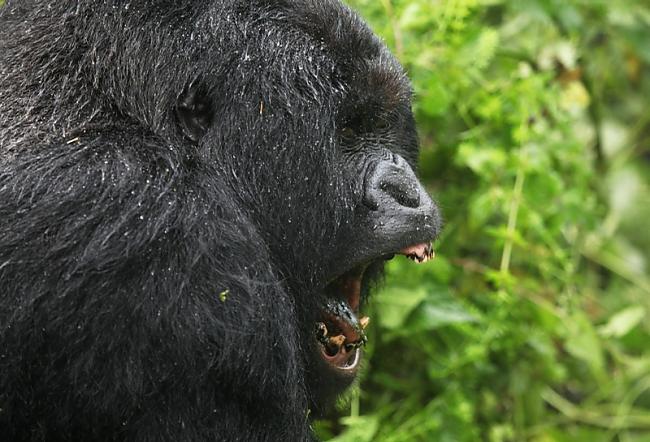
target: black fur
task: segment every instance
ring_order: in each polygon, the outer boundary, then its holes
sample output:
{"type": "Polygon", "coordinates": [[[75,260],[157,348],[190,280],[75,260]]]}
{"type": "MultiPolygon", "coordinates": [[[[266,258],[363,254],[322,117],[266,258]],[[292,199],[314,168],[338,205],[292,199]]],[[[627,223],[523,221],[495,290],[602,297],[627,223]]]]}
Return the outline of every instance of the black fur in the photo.
{"type": "Polygon", "coordinates": [[[378,143],[414,163],[416,143],[408,101],[409,87],[398,64],[355,14],[336,1],[290,0],[129,0],[10,0],[0,11],[0,435],[8,441],[109,440],[166,441],[310,441],[309,411],[330,400],[349,381],[330,377],[314,358],[312,331],[329,279],[347,265],[338,258],[355,229],[362,190],[361,172],[378,143]],[[369,147],[361,154],[354,143],[345,149],[338,130],[351,124],[369,147]],[[396,128],[382,138],[365,130],[381,113],[396,128]]]}

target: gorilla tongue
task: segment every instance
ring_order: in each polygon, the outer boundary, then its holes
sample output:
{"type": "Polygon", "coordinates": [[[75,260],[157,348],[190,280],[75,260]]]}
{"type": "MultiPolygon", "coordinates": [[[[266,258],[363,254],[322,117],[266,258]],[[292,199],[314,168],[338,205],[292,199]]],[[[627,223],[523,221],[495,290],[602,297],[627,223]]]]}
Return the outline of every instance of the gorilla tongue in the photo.
{"type": "Polygon", "coordinates": [[[435,257],[435,253],[431,243],[421,243],[406,247],[398,252],[404,255],[419,264],[427,262],[435,257]]]}

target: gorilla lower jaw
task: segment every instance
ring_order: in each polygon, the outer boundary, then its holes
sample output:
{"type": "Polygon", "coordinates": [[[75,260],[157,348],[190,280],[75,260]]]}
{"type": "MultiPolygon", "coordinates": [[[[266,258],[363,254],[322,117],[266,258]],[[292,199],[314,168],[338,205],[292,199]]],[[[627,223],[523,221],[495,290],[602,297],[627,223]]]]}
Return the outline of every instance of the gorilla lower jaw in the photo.
{"type": "MultiPolygon", "coordinates": [[[[359,266],[347,272],[328,286],[327,292],[335,294],[327,302],[321,313],[321,321],[316,323],[316,338],[320,346],[321,357],[332,367],[340,373],[354,375],[361,359],[361,349],[368,341],[365,330],[371,319],[367,316],[358,318],[363,277],[368,263],[359,266]]],[[[431,243],[420,243],[402,248],[397,254],[401,254],[419,264],[433,259],[435,255],[431,243]]],[[[395,254],[386,255],[381,259],[388,260],[393,258],[395,254]]]]}
{"type": "Polygon", "coordinates": [[[321,322],[316,323],[316,338],[320,345],[320,354],[329,365],[339,370],[352,374],[357,369],[360,358],[360,349],[367,341],[364,330],[369,321],[368,317],[358,318],[362,281],[367,265],[363,265],[348,272],[333,282],[326,290],[335,295],[328,300],[321,313],[321,322]]]}

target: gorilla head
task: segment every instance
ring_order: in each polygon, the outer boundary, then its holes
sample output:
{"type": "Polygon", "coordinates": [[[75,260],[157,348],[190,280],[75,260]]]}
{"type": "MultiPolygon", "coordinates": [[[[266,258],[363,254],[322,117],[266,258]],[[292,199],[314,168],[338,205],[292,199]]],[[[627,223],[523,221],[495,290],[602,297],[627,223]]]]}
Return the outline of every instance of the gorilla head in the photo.
{"type": "Polygon", "coordinates": [[[0,349],[0,430],[14,440],[304,440],[312,438],[307,410],[319,411],[353,380],[361,355],[367,321],[359,312],[386,260],[401,253],[421,263],[432,256],[431,244],[441,226],[437,209],[415,176],[417,140],[410,104],[410,86],[400,65],[354,13],[336,1],[296,0],[62,1],[10,0],[0,11],[0,349]]]}

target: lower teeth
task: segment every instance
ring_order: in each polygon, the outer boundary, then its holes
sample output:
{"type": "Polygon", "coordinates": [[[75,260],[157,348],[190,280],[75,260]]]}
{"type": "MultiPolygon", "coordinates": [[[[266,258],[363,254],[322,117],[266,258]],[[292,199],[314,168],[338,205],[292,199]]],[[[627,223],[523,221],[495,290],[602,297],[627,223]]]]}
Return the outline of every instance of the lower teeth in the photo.
{"type": "Polygon", "coordinates": [[[344,335],[339,335],[329,339],[329,343],[335,345],[335,346],[340,348],[342,346],[346,339],[344,335]]]}
{"type": "Polygon", "coordinates": [[[365,345],[367,340],[364,330],[367,326],[369,322],[369,317],[364,317],[359,320],[359,331],[361,338],[354,342],[346,342],[347,338],[343,333],[335,336],[329,336],[329,331],[325,323],[321,322],[317,323],[316,332],[316,338],[323,346],[328,356],[336,356],[343,349],[349,353],[365,345]]]}

